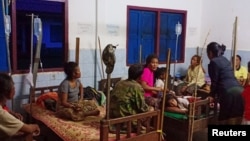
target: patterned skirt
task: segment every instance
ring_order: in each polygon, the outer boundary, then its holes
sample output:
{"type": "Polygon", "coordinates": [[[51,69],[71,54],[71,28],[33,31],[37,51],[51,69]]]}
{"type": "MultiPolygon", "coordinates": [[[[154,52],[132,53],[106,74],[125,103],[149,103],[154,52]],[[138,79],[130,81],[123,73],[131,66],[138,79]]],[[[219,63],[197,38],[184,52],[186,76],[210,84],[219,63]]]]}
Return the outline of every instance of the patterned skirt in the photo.
{"type": "Polygon", "coordinates": [[[73,108],[67,108],[62,106],[58,106],[56,114],[60,117],[63,118],[75,121],[80,121],[85,119],[85,117],[91,115],[90,113],[93,113],[93,116],[95,112],[93,111],[99,111],[97,105],[95,101],[91,100],[85,100],[81,101],[72,103],[71,104],[75,106],[73,107],[78,107],[77,110],[73,108]]]}

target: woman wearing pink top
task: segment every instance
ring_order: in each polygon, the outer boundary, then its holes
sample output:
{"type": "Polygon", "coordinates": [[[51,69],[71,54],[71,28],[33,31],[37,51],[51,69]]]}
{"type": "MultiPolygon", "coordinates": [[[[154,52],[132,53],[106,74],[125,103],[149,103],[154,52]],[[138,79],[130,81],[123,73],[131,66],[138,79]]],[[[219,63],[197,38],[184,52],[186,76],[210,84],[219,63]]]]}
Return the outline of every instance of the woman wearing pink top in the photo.
{"type": "Polygon", "coordinates": [[[158,66],[158,57],[154,54],[150,54],[146,59],[146,63],[144,68],[143,73],[141,77],[141,84],[145,92],[144,95],[146,103],[151,106],[156,106],[158,103],[157,96],[158,92],[160,92],[164,90],[160,87],[154,87],[154,72],[157,70],[158,66]]]}

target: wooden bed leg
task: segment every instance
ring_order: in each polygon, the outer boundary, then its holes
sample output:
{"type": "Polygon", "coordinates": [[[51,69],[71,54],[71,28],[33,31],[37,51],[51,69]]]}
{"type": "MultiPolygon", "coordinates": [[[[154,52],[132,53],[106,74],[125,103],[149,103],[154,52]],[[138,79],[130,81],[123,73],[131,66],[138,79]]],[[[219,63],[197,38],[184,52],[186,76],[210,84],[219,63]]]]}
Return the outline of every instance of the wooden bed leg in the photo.
{"type": "Polygon", "coordinates": [[[105,121],[101,120],[100,123],[101,123],[100,128],[100,141],[108,141],[108,140],[109,136],[108,138],[109,132],[109,126],[107,122],[108,121],[105,121]]]}

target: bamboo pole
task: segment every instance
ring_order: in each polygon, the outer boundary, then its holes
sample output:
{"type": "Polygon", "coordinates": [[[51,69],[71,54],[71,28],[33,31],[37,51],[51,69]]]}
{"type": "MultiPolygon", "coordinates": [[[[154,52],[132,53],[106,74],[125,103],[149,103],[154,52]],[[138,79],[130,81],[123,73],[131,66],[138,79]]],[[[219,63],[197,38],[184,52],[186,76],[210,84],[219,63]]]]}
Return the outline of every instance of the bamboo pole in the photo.
{"type": "MultiPolygon", "coordinates": [[[[193,136],[194,120],[195,108],[194,110],[195,106],[195,100],[193,105],[192,103],[191,111],[189,111],[189,119],[188,123],[189,121],[191,125],[188,132],[188,141],[192,141],[193,136]],[[190,115],[191,113],[191,117],[190,115]]],[[[209,31],[205,39],[205,41],[202,48],[200,58],[201,56],[200,63],[198,64],[201,64],[197,67],[199,67],[198,69],[197,76],[195,79],[196,79],[195,81],[195,85],[197,84],[199,72],[200,73],[203,73],[203,71],[201,72],[199,71],[204,69],[202,69],[200,67],[202,67],[201,62],[202,64],[202,59],[203,53],[207,40],[207,39],[209,35],[210,31],[209,31]]],[[[197,85],[195,88],[194,96],[196,99],[197,95],[197,85]]]]}
{"type": "Polygon", "coordinates": [[[233,31],[233,46],[232,53],[233,51],[232,55],[233,61],[232,60],[233,64],[233,69],[235,73],[236,70],[236,52],[237,48],[236,50],[237,44],[237,29],[238,19],[236,15],[235,19],[233,31]]]}
{"type": "Polygon", "coordinates": [[[160,124],[161,122],[160,131],[162,138],[160,138],[159,137],[159,141],[161,141],[161,139],[163,139],[163,132],[162,133],[163,127],[164,117],[165,101],[167,93],[168,80],[169,72],[170,57],[171,49],[169,48],[167,53],[166,68],[166,76],[165,80],[164,89],[162,103],[161,113],[161,117],[160,124]]]}

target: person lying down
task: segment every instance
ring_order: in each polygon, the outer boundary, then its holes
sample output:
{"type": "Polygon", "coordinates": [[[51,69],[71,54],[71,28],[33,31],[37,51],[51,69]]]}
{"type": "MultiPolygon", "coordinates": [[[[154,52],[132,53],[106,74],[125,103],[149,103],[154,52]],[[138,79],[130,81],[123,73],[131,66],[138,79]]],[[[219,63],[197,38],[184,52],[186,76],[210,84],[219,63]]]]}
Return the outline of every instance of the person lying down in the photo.
{"type": "Polygon", "coordinates": [[[188,108],[187,110],[189,103],[188,99],[180,97],[178,97],[172,94],[167,94],[166,97],[165,107],[165,111],[170,112],[178,113],[182,114],[186,114],[188,112],[188,108]]]}

